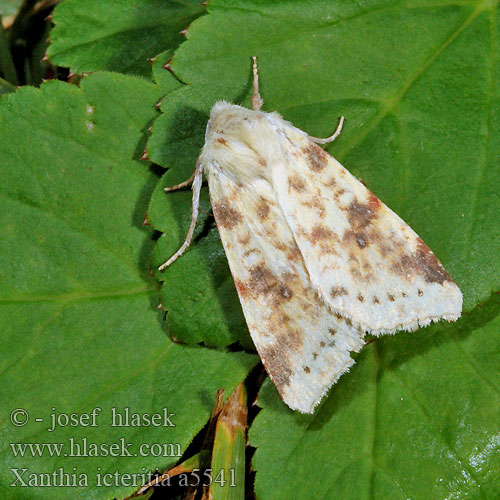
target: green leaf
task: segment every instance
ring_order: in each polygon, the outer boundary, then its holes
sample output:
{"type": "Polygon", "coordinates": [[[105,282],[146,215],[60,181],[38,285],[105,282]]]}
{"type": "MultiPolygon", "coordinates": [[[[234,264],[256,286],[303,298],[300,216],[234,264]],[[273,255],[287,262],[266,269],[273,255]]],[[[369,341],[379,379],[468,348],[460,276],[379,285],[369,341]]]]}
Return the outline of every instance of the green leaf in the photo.
{"type": "Polygon", "coordinates": [[[87,72],[99,70],[111,70],[150,78],[151,68],[148,59],[167,49],[175,49],[184,38],[180,31],[188,27],[190,23],[204,11],[198,0],[175,1],[151,0],[101,0],[66,0],[55,9],[52,18],[55,26],[50,37],[51,43],[48,52],[49,57],[54,64],[70,67],[72,72],[87,72]]]}
{"type": "Polygon", "coordinates": [[[229,392],[243,379],[256,361],[256,356],[172,344],[162,324],[162,314],[157,311],[158,284],[149,271],[153,229],[142,225],[150,196],[158,180],[145,163],[137,161],[145,147],[145,132],[157,114],[154,105],[161,95],[157,87],[141,79],[114,74],[96,74],[82,80],[80,88],[52,80],[38,89],[26,87],[0,98],[0,162],[2,169],[0,216],[2,235],[0,242],[0,320],[2,335],[0,402],[1,451],[0,488],[1,498],[121,498],[133,492],[143,481],[134,484],[123,475],[172,466],[209,417],[216,391],[223,386],[229,392]],[[28,469],[22,476],[60,471],[86,477],[90,486],[71,488],[10,486],[15,480],[12,469],[28,469]],[[144,414],[169,412],[173,426],[111,427],[111,408],[144,414]],[[102,447],[97,456],[67,456],[71,439],[82,446],[82,439],[108,447],[114,443],[133,443],[126,449],[138,456],[130,456],[118,449],[118,456],[104,456],[102,447]],[[51,414],[84,414],[101,407],[95,427],[66,425],[50,433],[51,414]],[[36,456],[16,456],[9,443],[63,443],[63,454],[36,456]],[[18,428],[10,422],[11,412],[19,407],[29,413],[29,423],[18,428]],[[108,487],[96,486],[97,474],[119,474],[108,487]],[[141,445],[166,445],[166,453],[138,450],[141,445]]]}
{"type": "Polygon", "coordinates": [[[152,69],[153,77],[157,85],[160,86],[165,95],[182,86],[181,82],[175,78],[175,77],[171,72],[166,70],[166,66],[174,54],[174,50],[169,49],[154,57],[153,60],[152,69]]]}
{"type": "Polygon", "coordinates": [[[500,420],[500,384],[498,376],[500,368],[500,297],[496,296],[457,325],[438,324],[415,333],[405,333],[375,341],[363,349],[354,368],[338,382],[312,416],[301,415],[285,409],[275,389],[269,382],[262,388],[258,403],[264,408],[255,420],[250,432],[250,443],[258,448],[252,463],[257,472],[255,487],[258,498],[274,500],[296,498],[320,499],[333,498],[398,500],[403,499],[460,498],[491,499],[500,497],[500,436],[498,424],[500,420]]]}

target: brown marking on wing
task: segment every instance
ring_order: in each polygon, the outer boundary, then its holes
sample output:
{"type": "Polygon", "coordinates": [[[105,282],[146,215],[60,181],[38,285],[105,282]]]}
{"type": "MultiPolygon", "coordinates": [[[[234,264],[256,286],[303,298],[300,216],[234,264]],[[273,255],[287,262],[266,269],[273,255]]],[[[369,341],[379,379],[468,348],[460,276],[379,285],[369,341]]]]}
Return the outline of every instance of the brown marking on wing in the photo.
{"type": "MultiPolygon", "coordinates": [[[[337,255],[340,253],[331,245],[323,244],[322,243],[319,247],[320,254],[327,255],[325,254],[337,255]]],[[[332,265],[328,267],[333,270],[338,269],[338,265],[332,265]]]]}
{"type": "Polygon", "coordinates": [[[428,283],[437,283],[441,284],[445,281],[453,282],[453,280],[433,253],[423,241],[419,237],[417,240],[417,252],[416,257],[418,268],[422,270],[421,274],[423,274],[425,279],[428,283]]]}
{"type": "Polygon", "coordinates": [[[300,224],[297,224],[296,232],[297,236],[305,238],[307,237],[308,233],[300,224]]]}
{"type": "Polygon", "coordinates": [[[278,277],[268,268],[262,264],[249,269],[250,277],[247,283],[245,283],[246,289],[250,291],[248,296],[255,300],[260,296],[264,296],[275,307],[289,300],[294,295],[292,290],[293,286],[293,276],[287,272],[283,280],[278,277]]]}
{"type": "Polygon", "coordinates": [[[288,260],[297,262],[302,260],[302,254],[298,246],[292,246],[294,247],[289,247],[288,251],[286,252],[286,256],[288,260]]]}
{"type": "Polygon", "coordinates": [[[277,322],[280,326],[287,326],[290,322],[291,319],[287,314],[283,313],[278,317],[277,322]]]}
{"type": "Polygon", "coordinates": [[[213,210],[216,221],[218,225],[223,227],[229,230],[231,230],[237,225],[241,223],[243,219],[241,214],[237,211],[229,206],[226,200],[221,200],[221,202],[213,206],[213,210]]]}
{"type": "Polygon", "coordinates": [[[382,203],[380,199],[369,190],[366,190],[369,192],[369,196],[368,205],[369,205],[371,210],[375,212],[379,210],[382,205],[382,203]]]}
{"type": "Polygon", "coordinates": [[[302,204],[307,207],[315,210],[320,218],[324,218],[326,214],[326,209],[324,204],[318,196],[314,195],[313,195],[310,200],[311,201],[304,201],[302,204]]]}
{"type": "MultiPolygon", "coordinates": [[[[362,270],[357,265],[351,266],[351,271],[354,277],[363,281],[370,281],[373,277],[372,269],[366,266],[366,259],[361,252],[370,245],[375,245],[378,252],[383,258],[391,263],[391,270],[409,281],[417,274],[422,276],[427,283],[437,283],[441,284],[445,281],[453,281],[440,262],[420,238],[417,239],[417,249],[412,253],[408,253],[405,249],[405,244],[410,238],[406,225],[402,224],[397,233],[388,237],[384,237],[378,227],[379,212],[383,206],[382,202],[369,190],[367,203],[363,203],[356,199],[346,208],[350,228],[343,233],[342,244],[351,248],[350,259],[355,264],[359,262],[365,262],[362,270]],[[360,258],[356,259],[352,252],[357,249],[356,255],[360,258]]],[[[389,300],[394,296],[390,293],[389,300]]]]}
{"type": "MultiPolygon", "coordinates": [[[[347,214],[351,227],[345,231],[342,240],[342,244],[350,248],[351,273],[357,280],[367,282],[372,281],[376,275],[363,250],[373,245],[383,259],[392,263],[392,270],[405,277],[410,279],[409,269],[416,267],[416,261],[404,253],[405,241],[401,236],[401,232],[386,236],[379,230],[379,216],[382,203],[374,194],[370,192],[368,201],[364,204],[355,199],[347,208],[347,214]]],[[[437,269],[432,266],[428,266],[437,269]]]]}
{"type": "Polygon", "coordinates": [[[293,374],[294,370],[291,361],[287,355],[290,352],[297,352],[301,350],[303,345],[302,336],[300,332],[291,327],[289,317],[284,315],[277,320],[278,324],[273,326],[273,330],[277,333],[274,344],[259,351],[259,355],[263,361],[265,367],[277,388],[280,393],[284,387],[288,386],[290,378],[293,374]]]}
{"type": "Polygon", "coordinates": [[[366,235],[362,233],[360,233],[356,235],[356,242],[360,248],[364,248],[368,245],[368,241],[366,235]]]}
{"type": "Polygon", "coordinates": [[[240,245],[245,246],[249,244],[250,242],[251,237],[249,233],[247,233],[244,237],[238,236],[237,240],[240,245]]]}
{"type": "Polygon", "coordinates": [[[291,282],[298,279],[300,280],[301,279],[298,273],[297,273],[293,271],[289,270],[290,271],[286,271],[283,275],[283,280],[284,278],[285,282],[291,282]]]}
{"type": "MultiPolygon", "coordinates": [[[[378,248],[379,252],[381,255],[381,256],[385,258],[392,250],[392,248],[384,242],[383,241],[379,241],[378,248]]],[[[380,240],[380,237],[376,238],[380,240]]]]}
{"type": "Polygon", "coordinates": [[[356,279],[361,280],[363,279],[363,277],[359,270],[356,267],[352,266],[351,266],[349,271],[351,275],[355,277],[356,279]]]}
{"type": "Polygon", "coordinates": [[[370,243],[370,241],[367,234],[363,232],[358,232],[350,230],[346,230],[343,237],[343,243],[349,246],[353,243],[357,245],[361,249],[366,248],[370,243]]]}
{"type": "Polygon", "coordinates": [[[316,225],[307,236],[308,240],[314,245],[320,241],[336,239],[336,235],[326,226],[316,225]]]}
{"type": "Polygon", "coordinates": [[[220,137],[216,139],[216,142],[221,144],[223,145],[227,145],[227,143],[226,139],[225,139],[221,137],[220,137]]]}
{"type": "Polygon", "coordinates": [[[322,184],[326,187],[332,187],[336,186],[337,182],[337,181],[335,177],[331,177],[322,184]]]}
{"type": "Polygon", "coordinates": [[[303,181],[300,177],[296,175],[293,175],[289,177],[289,188],[292,189],[297,192],[302,192],[304,191],[306,187],[304,182],[303,181]]]}
{"type": "Polygon", "coordinates": [[[377,212],[381,202],[373,195],[367,203],[360,203],[357,199],[353,200],[347,208],[349,222],[351,226],[350,229],[346,230],[343,236],[343,243],[350,246],[354,244],[361,250],[367,247],[379,237],[378,233],[372,225],[377,217],[377,212]]]}
{"type": "MultiPolygon", "coordinates": [[[[273,240],[275,236],[275,234],[274,230],[270,228],[266,228],[264,232],[265,236],[271,240],[273,240]]],[[[272,227],[272,224],[271,225],[272,227]]]]}
{"type": "Polygon", "coordinates": [[[332,287],[330,291],[330,296],[334,299],[340,296],[347,295],[348,295],[348,291],[345,288],[341,286],[334,286],[336,287],[332,287]]]}
{"type": "Polygon", "coordinates": [[[348,211],[348,219],[350,223],[353,230],[360,230],[364,229],[370,225],[377,216],[377,208],[370,204],[370,202],[366,203],[361,203],[356,199],[351,202],[351,203],[347,209],[348,211]]]}
{"type": "Polygon", "coordinates": [[[259,203],[257,207],[257,213],[260,220],[261,221],[263,221],[267,219],[269,215],[270,209],[270,208],[269,204],[265,198],[261,197],[259,203]]]}
{"type": "Polygon", "coordinates": [[[437,283],[441,284],[445,281],[453,282],[453,280],[436,257],[424,242],[419,238],[417,238],[417,250],[411,255],[405,254],[401,255],[398,260],[394,261],[391,267],[393,271],[411,281],[412,275],[417,274],[421,275],[427,283],[437,283]]]}
{"type": "Polygon", "coordinates": [[[261,254],[261,251],[255,248],[249,248],[249,249],[244,252],[243,251],[243,256],[246,257],[247,257],[253,253],[256,253],[261,254]]]}
{"type": "Polygon", "coordinates": [[[235,286],[238,292],[241,297],[246,298],[249,294],[249,290],[247,285],[241,281],[237,279],[234,279],[235,286]]]}
{"type": "Polygon", "coordinates": [[[271,379],[280,393],[280,395],[284,387],[289,386],[290,378],[293,374],[293,370],[287,357],[283,355],[282,347],[278,344],[262,349],[259,353],[265,367],[271,379]]]}
{"type": "MultiPolygon", "coordinates": [[[[274,238],[273,241],[273,245],[274,247],[282,252],[285,252],[289,249],[289,245],[281,240],[274,238]]],[[[272,232],[268,233],[272,236],[274,236],[272,232]]]]}
{"type": "Polygon", "coordinates": [[[293,295],[293,291],[286,285],[280,285],[279,289],[280,293],[280,295],[286,299],[290,299],[293,295]]]}
{"type": "Polygon", "coordinates": [[[301,302],[301,306],[302,310],[306,313],[313,307],[311,303],[307,302],[301,302]]]}
{"type": "Polygon", "coordinates": [[[317,251],[321,254],[328,254],[339,255],[336,249],[336,245],[338,242],[338,236],[326,226],[317,225],[312,228],[312,230],[308,233],[304,231],[303,235],[312,245],[316,247],[317,251]]]}
{"type": "Polygon", "coordinates": [[[302,152],[307,156],[308,160],[308,164],[309,168],[315,172],[319,172],[325,168],[328,163],[329,155],[320,147],[312,143],[307,147],[302,148],[302,152]]]}

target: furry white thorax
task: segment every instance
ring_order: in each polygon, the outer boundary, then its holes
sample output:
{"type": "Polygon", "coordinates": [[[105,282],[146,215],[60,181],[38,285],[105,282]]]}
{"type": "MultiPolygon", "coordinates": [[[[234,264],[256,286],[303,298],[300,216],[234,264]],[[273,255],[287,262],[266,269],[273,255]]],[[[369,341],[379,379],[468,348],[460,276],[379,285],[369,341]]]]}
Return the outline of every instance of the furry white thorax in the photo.
{"type": "Polygon", "coordinates": [[[277,112],[269,113],[252,110],[220,100],[212,108],[205,136],[205,144],[200,155],[199,160],[208,174],[224,165],[224,170],[227,175],[232,175],[235,181],[246,184],[260,178],[272,182],[268,166],[279,160],[283,154],[281,143],[279,139],[280,130],[283,125],[293,126],[287,122],[277,112]]]}

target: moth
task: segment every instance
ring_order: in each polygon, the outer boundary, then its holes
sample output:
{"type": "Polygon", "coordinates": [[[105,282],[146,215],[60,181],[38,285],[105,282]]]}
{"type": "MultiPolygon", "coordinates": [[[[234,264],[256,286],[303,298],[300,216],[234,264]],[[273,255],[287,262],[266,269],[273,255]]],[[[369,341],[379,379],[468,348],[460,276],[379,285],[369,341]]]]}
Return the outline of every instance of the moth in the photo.
{"type": "Polygon", "coordinates": [[[164,269],[177,259],[190,244],[198,213],[202,174],[206,173],[214,216],[250,333],[264,366],[283,400],[289,407],[310,414],[329,388],[354,362],[349,353],[362,349],[366,331],[373,335],[391,334],[399,330],[414,330],[441,319],[454,321],[461,316],[462,293],[434,254],[411,228],[319,145],[331,142],[339,135],[344,121],[343,116],[334,134],[326,139],[315,138],[286,121],[277,112],[267,113],[260,110],[263,104],[258,87],[257,61],[253,57],[253,110],[222,101],[214,103],[206,130],[205,143],[191,179],[167,190],[177,189],[192,184],[192,221],[185,241],[179,250],[158,269],[164,269]]]}

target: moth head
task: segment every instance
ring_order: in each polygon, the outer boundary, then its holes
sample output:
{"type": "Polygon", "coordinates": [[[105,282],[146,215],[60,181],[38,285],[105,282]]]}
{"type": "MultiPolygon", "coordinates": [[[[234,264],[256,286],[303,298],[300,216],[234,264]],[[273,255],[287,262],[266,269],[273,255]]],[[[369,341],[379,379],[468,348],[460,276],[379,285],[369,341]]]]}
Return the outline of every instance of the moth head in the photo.
{"type": "Polygon", "coordinates": [[[224,101],[217,101],[211,110],[210,117],[207,127],[205,140],[208,140],[209,136],[216,134],[220,136],[245,133],[249,128],[253,128],[255,123],[256,115],[261,113],[224,101]]]}

